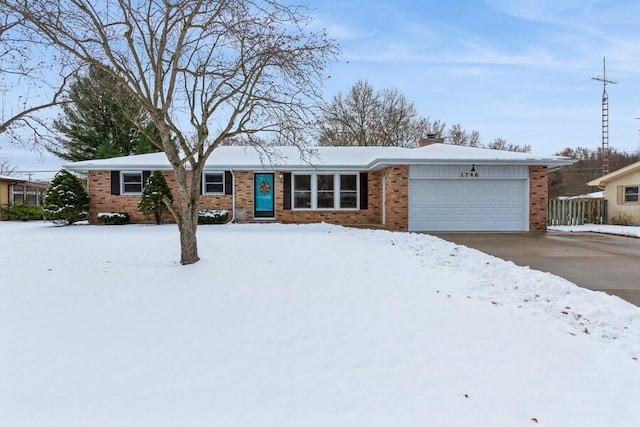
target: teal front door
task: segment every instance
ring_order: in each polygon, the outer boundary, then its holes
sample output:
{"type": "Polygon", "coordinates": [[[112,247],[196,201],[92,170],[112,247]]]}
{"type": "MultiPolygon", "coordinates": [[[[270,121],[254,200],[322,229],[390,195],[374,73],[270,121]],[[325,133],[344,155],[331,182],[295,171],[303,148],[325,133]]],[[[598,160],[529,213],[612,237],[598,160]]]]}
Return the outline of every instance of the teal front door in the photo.
{"type": "Polygon", "coordinates": [[[256,173],[254,176],[254,218],[275,218],[274,201],[274,173],[256,173]]]}

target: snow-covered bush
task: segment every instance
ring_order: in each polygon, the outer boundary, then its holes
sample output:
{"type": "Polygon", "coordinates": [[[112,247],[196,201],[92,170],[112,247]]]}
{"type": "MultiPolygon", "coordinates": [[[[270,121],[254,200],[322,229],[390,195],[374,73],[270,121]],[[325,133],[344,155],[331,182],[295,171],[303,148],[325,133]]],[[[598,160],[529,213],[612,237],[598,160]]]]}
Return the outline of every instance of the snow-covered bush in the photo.
{"type": "Polygon", "coordinates": [[[88,209],[89,199],[87,193],[79,179],[69,172],[63,169],[56,174],[49,187],[44,197],[43,203],[44,216],[46,220],[63,222],[69,224],[86,218],[88,209]]]}
{"type": "Polygon", "coordinates": [[[228,218],[228,210],[218,210],[206,209],[204,210],[200,210],[198,216],[198,224],[222,224],[227,222],[228,218]]]}
{"type": "Polygon", "coordinates": [[[161,223],[163,213],[167,212],[168,209],[163,199],[166,198],[171,201],[173,200],[173,196],[163,175],[160,171],[154,171],[150,176],[145,185],[138,206],[139,211],[147,215],[153,215],[153,216],[157,225],[161,223]]]}
{"type": "Polygon", "coordinates": [[[106,225],[121,225],[129,223],[129,214],[125,212],[102,212],[97,214],[97,219],[98,223],[106,225]]]}

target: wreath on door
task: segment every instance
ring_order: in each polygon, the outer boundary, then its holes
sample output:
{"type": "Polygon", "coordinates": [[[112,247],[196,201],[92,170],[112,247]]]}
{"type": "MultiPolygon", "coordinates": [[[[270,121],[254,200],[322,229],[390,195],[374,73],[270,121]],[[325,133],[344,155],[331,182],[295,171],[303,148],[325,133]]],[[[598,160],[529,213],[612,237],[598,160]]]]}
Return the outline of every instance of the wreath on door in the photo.
{"type": "Polygon", "coordinates": [[[266,181],[262,181],[259,185],[259,190],[262,194],[266,194],[270,192],[271,189],[269,183],[266,181]]]}

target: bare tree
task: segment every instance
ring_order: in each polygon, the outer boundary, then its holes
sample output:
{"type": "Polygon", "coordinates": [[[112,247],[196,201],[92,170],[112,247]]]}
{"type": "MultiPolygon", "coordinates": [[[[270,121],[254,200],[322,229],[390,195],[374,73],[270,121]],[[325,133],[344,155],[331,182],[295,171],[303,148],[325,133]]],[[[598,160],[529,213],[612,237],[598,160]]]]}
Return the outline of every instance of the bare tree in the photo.
{"type": "MultiPolygon", "coordinates": [[[[159,139],[149,135],[151,141],[164,151],[174,171],[178,188],[176,207],[167,202],[180,230],[181,264],[190,264],[199,261],[196,237],[201,176],[206,160],[225,139],[264,132],[277,132],[283,122],[298,129],[315,121],[313,104],[321,99],[320,89],[326,62],[336,54],[336,47],[323,33],[310,30],[310,19],[301,6],[286,6],[275,0],[149,0],[145,1],[129,0],[0,0],[0,6],[23,19],[23,28],[38,34],[76,63],[103,67],[123,82],[146,110],[159,133],[159,139]]],[[[144,132],[143,123],[137,127],[144,132]]]]}
{"type": "Polygon", "coordinates": [[[449,128],[446,134],[445,138],[445,142],[449,144],[456,145],[460,145],[472,147],[480,147],[480,135],[478,131],[474,130],[469,134],[458,122],[449,128]]]}
{"type": "MultiPolygon", "coordinates": [[[[52,73],[48,64],[42,53],[47,50],[40,37],[36,34],[24,31],[24,20],[17,14],[12,12],[7,8],[1,7],[0,13],[0,134],[7,133],[12,140],[22,142],[21,135],[17,132],[26,128],[32,134],[28,137],[33,141],[42,135],[43,129],[46,125],[39,113],[46,109],[56,106],[63,102],[61,94],[70,78],[75,74],[75,70],[58,65],[57,71],[52,73]],[[32,55],[35,47],[40,50],[40,55],[32,55]]],[[[55,62],[55,57],[48,60],[55,62]]]]}
{"type": "Polygon", "coordinates": [[[396,89],[386,89],[376,92],[369,82],[365,80],[359,80],[350,89],[346,95],[340,93],[334,97],[330,103],[325,106],[321,120],[318,141],[319,145],[338,146],[392,146],[411,147],[416,145],[420,138],[430,133],[440,134],[445,125],[438,121],[432,122],[427,118],[419,118],[415,105],[396,89]]]}
{"type": "Polygon", "coordinates": [[[520,145],[507,142],[507,140],[503,138],[498,137],[485,146],[486,148],[499,150],[519,152],[527,152],[531,151],[531,145],[520,145]]]}
{"type": "Polygon", "coordinates": [[[11,176],[15,174],[17,168],[14,166],[12,166],[10,162],[6,159],[1,159],[0,162],[0,175],[11,176]]]}

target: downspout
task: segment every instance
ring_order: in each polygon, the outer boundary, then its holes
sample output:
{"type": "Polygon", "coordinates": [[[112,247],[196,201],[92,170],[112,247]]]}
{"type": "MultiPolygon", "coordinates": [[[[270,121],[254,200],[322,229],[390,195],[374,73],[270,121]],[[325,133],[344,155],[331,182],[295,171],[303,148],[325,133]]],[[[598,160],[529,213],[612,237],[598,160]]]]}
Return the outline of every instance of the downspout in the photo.
{"type": "Polygon", "coordinates": [[[236,219],[236,198],[235,179],[235,175],[233,169],[229,169],[232,176],[232,184],[233,188],[232,193],[232,217],[230,223],[234,223],[236,219]]]}

